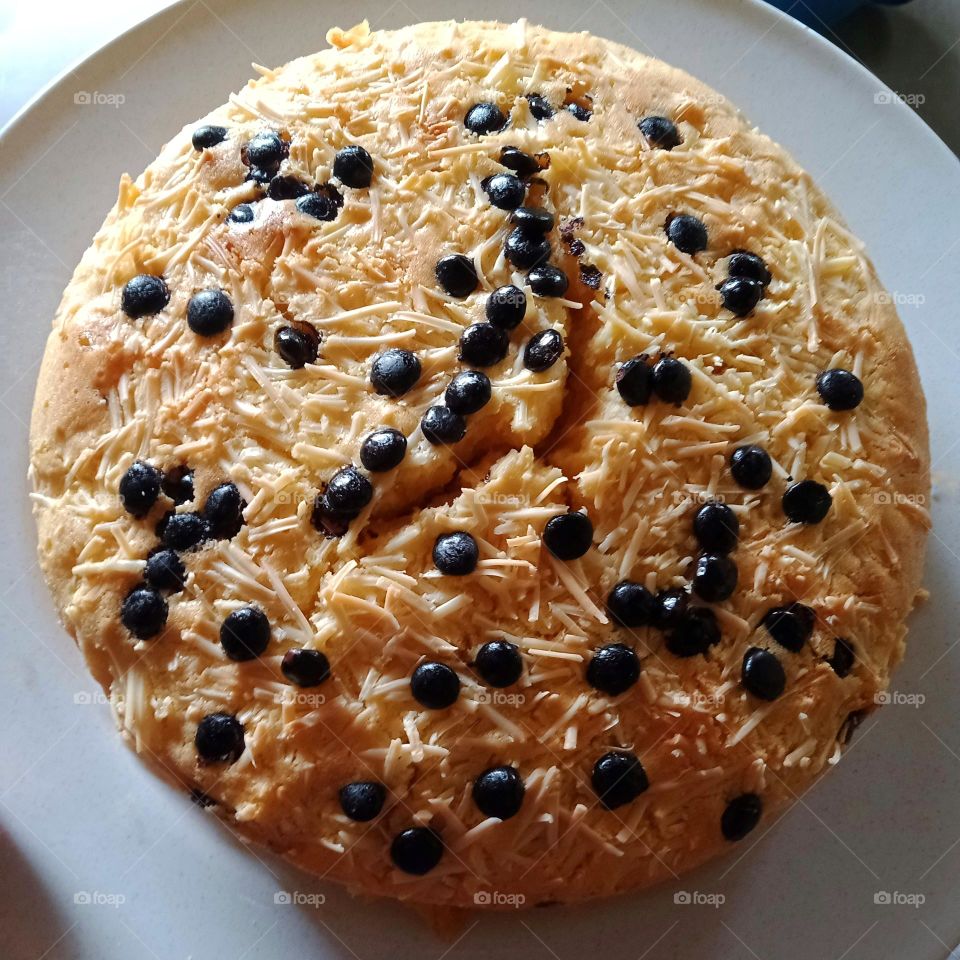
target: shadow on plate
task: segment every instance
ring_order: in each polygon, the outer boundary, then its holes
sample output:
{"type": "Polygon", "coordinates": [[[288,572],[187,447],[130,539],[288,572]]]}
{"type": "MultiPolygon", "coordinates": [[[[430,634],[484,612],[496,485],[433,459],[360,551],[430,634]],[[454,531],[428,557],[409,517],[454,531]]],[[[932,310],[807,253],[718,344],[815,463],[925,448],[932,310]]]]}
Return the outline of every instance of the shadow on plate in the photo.
{"type": "Polygon", "coordinates": [[[0,826],[0,927],[3,956],[16,960],[33,960],[42,956],[46,960],[65,960],[76,955],[71,922],[37,875],[33,867],[15,844],[10,834],[0,826]]]}

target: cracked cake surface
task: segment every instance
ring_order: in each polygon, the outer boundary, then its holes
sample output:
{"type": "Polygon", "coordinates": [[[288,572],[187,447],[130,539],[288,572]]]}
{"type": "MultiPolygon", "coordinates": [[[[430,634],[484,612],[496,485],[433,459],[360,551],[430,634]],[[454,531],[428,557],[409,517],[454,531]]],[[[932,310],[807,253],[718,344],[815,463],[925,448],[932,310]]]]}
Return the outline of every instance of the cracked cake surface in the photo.
{"type": "Polygon", "coordinates": [[[330,48],[261,74],[220,108],[180,131],[136,181],[123,176],[117,202],[67,286],[44,356],[32,418],[31,465],[41,564],[64,622],[109,697],[120,729],[138,753],[245,836],[357,891],[447,905],[493,904],[489,890],[541,904],[611,894],[675,877],[762,827],[830,765],[904,653],[905,621],[919,587],[928,517],[929,458],[923,394],[907,337],[865,251],[805,172],[722,97],[688,75],[613,42],[529,26],[449,21],[383,32],[331,30],[330,48]]]}

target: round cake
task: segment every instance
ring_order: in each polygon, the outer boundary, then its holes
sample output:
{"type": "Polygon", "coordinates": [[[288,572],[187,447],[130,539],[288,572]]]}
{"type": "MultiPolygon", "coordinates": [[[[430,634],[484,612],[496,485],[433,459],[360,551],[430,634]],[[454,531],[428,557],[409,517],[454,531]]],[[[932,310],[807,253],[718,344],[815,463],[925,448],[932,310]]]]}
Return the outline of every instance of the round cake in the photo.
{"type": "Polygon", "coordinates": [[[390,32],[332,29],[329,49],[269,71],[172,139],[137,181],[122,177],[117,202],[67,286],[42,363],[32,420],[31,455],[40,561],[63,620],[108,696],[123,734],[140,755],[242,835],[354,890],[432,904],[499,906],[583,900],[668,879],[756,834],[838,757],[858,720],[875,706],[904,650],[905,619],[918,593],[928,519],[929,457],[922,388],[904,331],[862,247],[807,175],[721,96],[681,71],[589,34],[562,34],[520,23],[428,23],[390,32]]]}

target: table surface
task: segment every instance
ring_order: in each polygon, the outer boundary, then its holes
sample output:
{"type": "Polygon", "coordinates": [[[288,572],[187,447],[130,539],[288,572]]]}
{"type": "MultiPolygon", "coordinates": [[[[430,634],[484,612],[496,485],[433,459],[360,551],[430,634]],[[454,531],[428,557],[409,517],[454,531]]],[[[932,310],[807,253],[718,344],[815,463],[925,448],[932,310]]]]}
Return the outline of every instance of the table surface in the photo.
{"type": "MultiPolygon", "coordinates": [[[[866,7],[832,28],[822,24],[821,32],[878,76],[894,92],[905,98],[956,154],[960,152],[960,116],[956,108],[957,92],[960,88],[960,0],[915,0],[902,7],[866,7]]],[[[0,125],[4,124],[53,78],[104,43],[156,11],[171,4],[171,0],[97,0],[97,17],[91,17],[86,4],[55,4],[57,31],[50,31],[50,5],[28,4],[20,0],[0,0],[0,125]]]]}
{"type": "MultiPolygon", "coordinates": [[[[109,69],[77,71],[40,114],[4,146],[0,177],[11,184],[0,207],[0,230],[6,238],[4,302],[8,316],[38,320],[0,330],[0,433],[12,498],[0,517],[0,540],[21,551],[0,573],[0,632],[11,653],[0,676],[9,732],[0,756],[14,772],[6,779],[0,841],[0,955],[22,960],[90,957],[287,956],[351,955],[335,938],[365,947],[363,954],[436,960],[444,952],[392,904],[377,905],[376,918],[334,889],[323,917],[275,906],[278,889],[314,891],[302,877],[272,861],[266,869],[144,769],[112,733],[112,717],[93,693],[76,650],[63,648],[69,669],[25,645],[22,624],[42,617],[44,636],[59,636],[41,580],[26,575],[33,530],[23,502],[26,468],[21,424],[30,409],[32,371],[58,292],[116,190],[112,170],[139,170],[182,117],[199,115],[211,85],[244,75],[250,58],[274,63],[323,36],[320,23],[298,34],[312,7],[330,9],[322,0],[283,0],[266,30],[259,0],[199,0],[171,13],[172,30],[146,28],[109,69]],[[89,110],[79,120],[70,93],[122,94],[126,86],[128,110],[89,110]],[[75,907],[84,890],[129,896],[125,911],[75,907]],[[88,168],[88,186],[62,199],[88,168]],[[260,37],[255,54],[241,39],[260,37]]],[[[684,1],[645,2],[643,21],[671,39],[662,54],[724,87],[770,133],[789,145],[843,209],[870,248],[891,290],[912,299],[903,316],[913,332],[922,369],[941,402],[930,406],[938,473],[946,479],[937,496],[937,535],[931,538],[927,584],[938,600],[917,612],[917,648],[897,677],[897,691],[923,690],[930,700],[925,713],[906,708],[863,729],[847,765],[808,796],[765,842],[784,854],[757,856],[730,881],[731,914],[674,914],[670,888],[644,895],[636,908],[612,901],[579,913],[490,918],[449,955],[486,958],[508,936],[528,955],[575,957],[600,945],[609,956],[785,957],[942,957],[960,937],[954,882],[960,850],[954,840],[960,766],[950,761],[960,735],[954,704],[960,669],[955,625],[960,619],[954,560],[960,454],[950,400],[959,358],[951,347],[954,293],[947,264],[957,245],[957,162],[930,142],[905,109],[872,106],[876,85],[856,71],[846,71],[854,96],[836,79],[846,65],[822,44],[804,44],[792,30],[772,30],[737,72],[728,69],[744,38],[711,0],[697,0],[710,44],[690,42],[684,1]],[[883,910],[859,922],[875,901],[877,873],[895,890],[927,890],[926,913],[883,910]],[[786,61],[807,84],[764,83],[786,61]],[[853,843],[871,865],[832,835],[863,837],[853,843]]],[[[4,98],[51,59],[65,36],[95,47],[104,30],[65,10],[50,37],[22,9],[0,21],[4,98]]],[[[947,104],[951,87],[942,74],[951,42],[941,25],[938,52],[910,74],[934,85],[947,104]]],[[[145,12],[145,4],[98,0],[98,21],[117,33],[145,12]]],[[[701,891],[717,890],[729,863],[696,875],[701,891]]],[[[541,7],[591,8],[584,0],[539,0],[541,7]]],[[[883,11],[883,20],[922,12],[926,0],[908,9],[883,11]]],[[[470,9],[470,0],[433,0],[432,7],[470,9]]],[[[906,95],[917,88],[890,80],[891,87],[906,95]]],[[[398,21],[410,9],[405,1],[395,7],[398,21]]]]}

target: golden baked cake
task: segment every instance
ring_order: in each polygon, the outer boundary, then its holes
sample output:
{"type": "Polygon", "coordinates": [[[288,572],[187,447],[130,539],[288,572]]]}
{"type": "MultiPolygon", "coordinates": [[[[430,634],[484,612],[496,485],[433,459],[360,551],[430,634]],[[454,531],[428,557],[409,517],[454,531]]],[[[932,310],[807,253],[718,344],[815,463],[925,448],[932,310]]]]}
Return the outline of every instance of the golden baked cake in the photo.
{"type": "Polygon", "coordinates": [[[904,331],[862,247],[807,175],[719,95],[681,71],[589,34],[562,34],[520,23],[427,23],[391,32],[331,30],[329,49],[267,71],[203,119],[184,128],[136,181],[122,177],[117,202],[76,270],[54,321],[36,393],[30,446],[40,560],[62,618],[109,697],[122,733],[139,754],[242,834],[355,891],[446,905],[568,902],[653,884],[733,847],[836,762],[855,722],[875,705],[904,649],[905,618],[918,592],[926,531],[929,457],[922,388],[904,331]]]}

